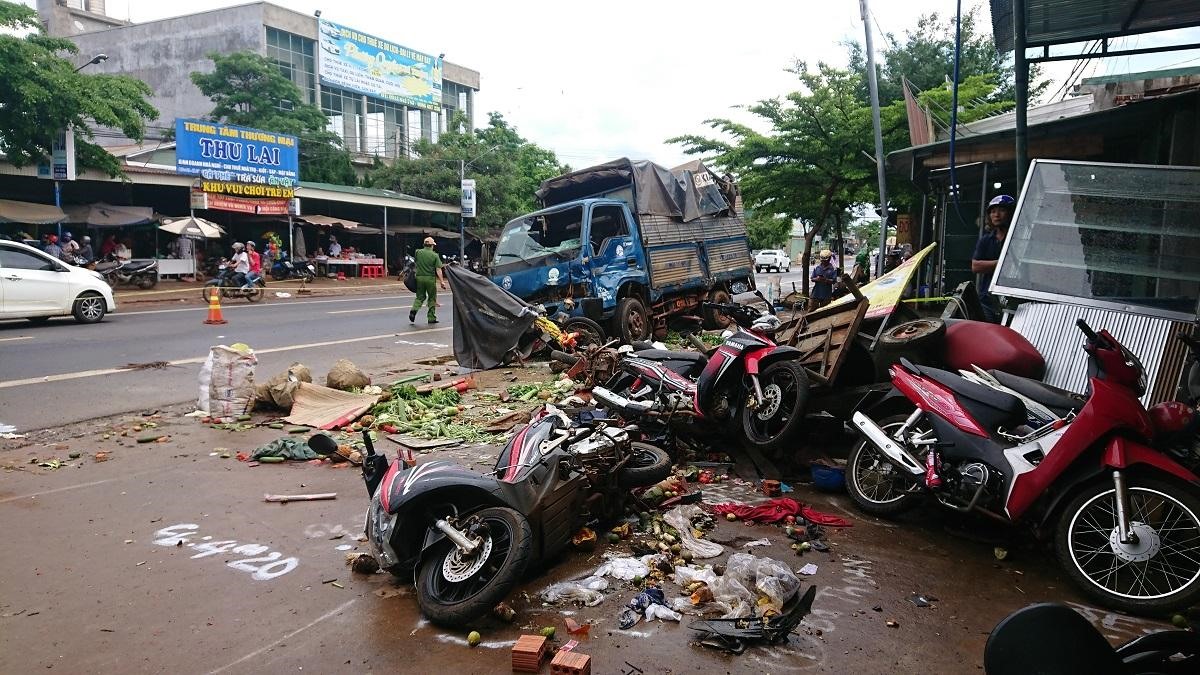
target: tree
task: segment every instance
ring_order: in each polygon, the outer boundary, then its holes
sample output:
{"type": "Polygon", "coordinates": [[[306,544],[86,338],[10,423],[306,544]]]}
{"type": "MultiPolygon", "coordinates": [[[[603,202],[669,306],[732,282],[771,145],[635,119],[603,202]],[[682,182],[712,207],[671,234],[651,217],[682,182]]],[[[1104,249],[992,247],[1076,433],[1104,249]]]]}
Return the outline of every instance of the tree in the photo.
{"type": "MultiPolygon", "coordinates": [[[[746,206],[800,220],[805,232],[804,260],[810,259],[813,239],[833,223],[841,221],[853,205],[868,201],[875,174],[874,165],[866,152],[871,146],[871,113],[859,95],[859,75],[820,63],[814,73],[801,61],[790,70],[797,75],[801,88],[784,99],[763,100],[747,109],[770,125],[771,131],[764,133],[726,119],[707,120],[708,126],[722,133],[726,140],[690,135],[671,138],[668,142],[683,144],[687,154],[701,154],[711,157],[711,162],[738,177],[746,206]]],[[[802,285],[807,294],[809,282],[806,274],[802,285]]]]}
{"type": "Polygon", "coordinates": [[[78,53],[77,47],[69,40],[47,36],[35,11],[23,5],[0,1],[0,114],[0,150],[14,166],[20,167],[43,160],[51,155],[53,138],[58,129],[73,129],[78,164],[116,176],[122,174],[120,161],[94,142],[95,126],[116,129],[129,139],[142,141],[146,122],[157,118],[158,113],[148,100],[152,92],[144,82],[124,76],[76,72],[76,66],[67,57],[78,53]]]}
{"type": "Polygon", "coordinates": [[[213,121],[297,136],[299,140],[300,178],[306,181],[353,185],[357,182],[350,155],[343,147],[340,137],[328,129],[328,116],[317,106],[303,102],[303,93],[271,60],[255,52],[244,51],[225,55],[210,53],[215,68],[212,73],[192,72],[191,81],[215,104],[208,117],[213,121]]]}
{"type": "Polygon", "coordinates": [[[466,176],[476,180],[478,214],[474,221],[474,228],[484,230],[499,226],[520,215],[536,209],[535,191],[542,180],[569,171],[568,167],[560,166],[553,152],[542,148],[524,139],[498,113],[492,112],[486,129],[467,130],[464,117],[458,114],[448,122],[449,131],[442,133],[435,144],[422,139],[416,146],[417,158],[399,159],[391,166],[379,166],[368,175],[369,184],[436,201],[458,203],[460,196],[460,171],[465,164],[466,176]]]}
{"type": "Polygon", "coordinates": [[[785,244],[790,237],[792,229],[792,221],[785,216],[771,213],[767,210],[759,209],[750,214],[746,220],[746,228],[751,248],[756,250],[780,248],[785,244]]]}

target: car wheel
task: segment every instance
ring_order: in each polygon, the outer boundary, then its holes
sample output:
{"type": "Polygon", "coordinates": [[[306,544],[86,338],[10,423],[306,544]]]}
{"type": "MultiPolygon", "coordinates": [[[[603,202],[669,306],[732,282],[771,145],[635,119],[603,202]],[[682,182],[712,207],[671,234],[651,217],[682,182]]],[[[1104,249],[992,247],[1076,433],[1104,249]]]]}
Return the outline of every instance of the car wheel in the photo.
{"type": "Polygon", "coordinates": [[[98,294],[92,293],[85,293],[78,297],[74,304],[73,315],[77,322],[86,324],[99,322],[103,319],[107,310],[104,298],[98,294]]]}

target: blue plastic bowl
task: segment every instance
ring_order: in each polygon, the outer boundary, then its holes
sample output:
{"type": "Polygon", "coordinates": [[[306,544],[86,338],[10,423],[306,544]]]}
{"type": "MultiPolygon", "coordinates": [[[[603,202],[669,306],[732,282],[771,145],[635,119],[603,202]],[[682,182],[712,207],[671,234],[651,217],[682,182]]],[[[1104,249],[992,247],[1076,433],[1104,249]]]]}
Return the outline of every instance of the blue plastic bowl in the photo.
{"type": "Polygon", "coordinates": [[[841,467],[833,467],[824,465],[814,464],[811,467],[811,474],[813,486],[818,489],[827,492],[843,492],[845,489],[845,469],[841,467]]]}

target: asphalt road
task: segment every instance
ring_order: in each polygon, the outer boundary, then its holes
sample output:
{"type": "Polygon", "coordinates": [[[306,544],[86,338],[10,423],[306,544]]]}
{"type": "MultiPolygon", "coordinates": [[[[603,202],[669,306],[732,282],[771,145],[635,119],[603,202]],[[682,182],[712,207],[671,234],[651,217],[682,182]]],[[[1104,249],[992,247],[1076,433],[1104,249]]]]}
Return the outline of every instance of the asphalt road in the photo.
{"type": "Polygon", "coordinates": [[[259,358],[256,374],[263,380],[285,370],[294,360],[306,364],[319,381],[337,359],[348,358],[368,373],[378,373],[449,352],[452,338],[450,300],[443,293],[440,325],[426,325],[423,310],[415,326],[406,321],[412,294],[401,295],[313,299],[271,298],[253,306],[242,300],[225,301],[222,308],[227,325],[206,325],[207,307],[190,301],[185,305],[143,309],[131,303],[96,325],[78,325],[68,317],[37,326],[23,321],[0,322],[0,425],[7,424],[24,431],[131,411],[151,409],[196,400],[198,393],[197,376],[211,345],[243,342],[254,348],[259,358]],[[157,363],[162,367],[128,370],[128,365],[157,363]]]}

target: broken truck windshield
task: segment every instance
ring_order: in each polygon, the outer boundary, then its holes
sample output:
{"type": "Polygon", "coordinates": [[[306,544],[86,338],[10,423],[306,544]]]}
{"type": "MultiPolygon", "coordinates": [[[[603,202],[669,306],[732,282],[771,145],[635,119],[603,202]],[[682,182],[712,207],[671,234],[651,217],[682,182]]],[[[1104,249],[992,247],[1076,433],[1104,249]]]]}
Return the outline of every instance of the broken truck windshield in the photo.
{"type": "Polygon", "coordinates": [[[502,265],[517,261],[529,261],[551,255],[565,256],[578,251],[582,246],[581,232],[582,226],[582,206],[577,206],[560,211],[521,218],[509,222],[503,229],[495,254],[494,265],[502,265]]]}

